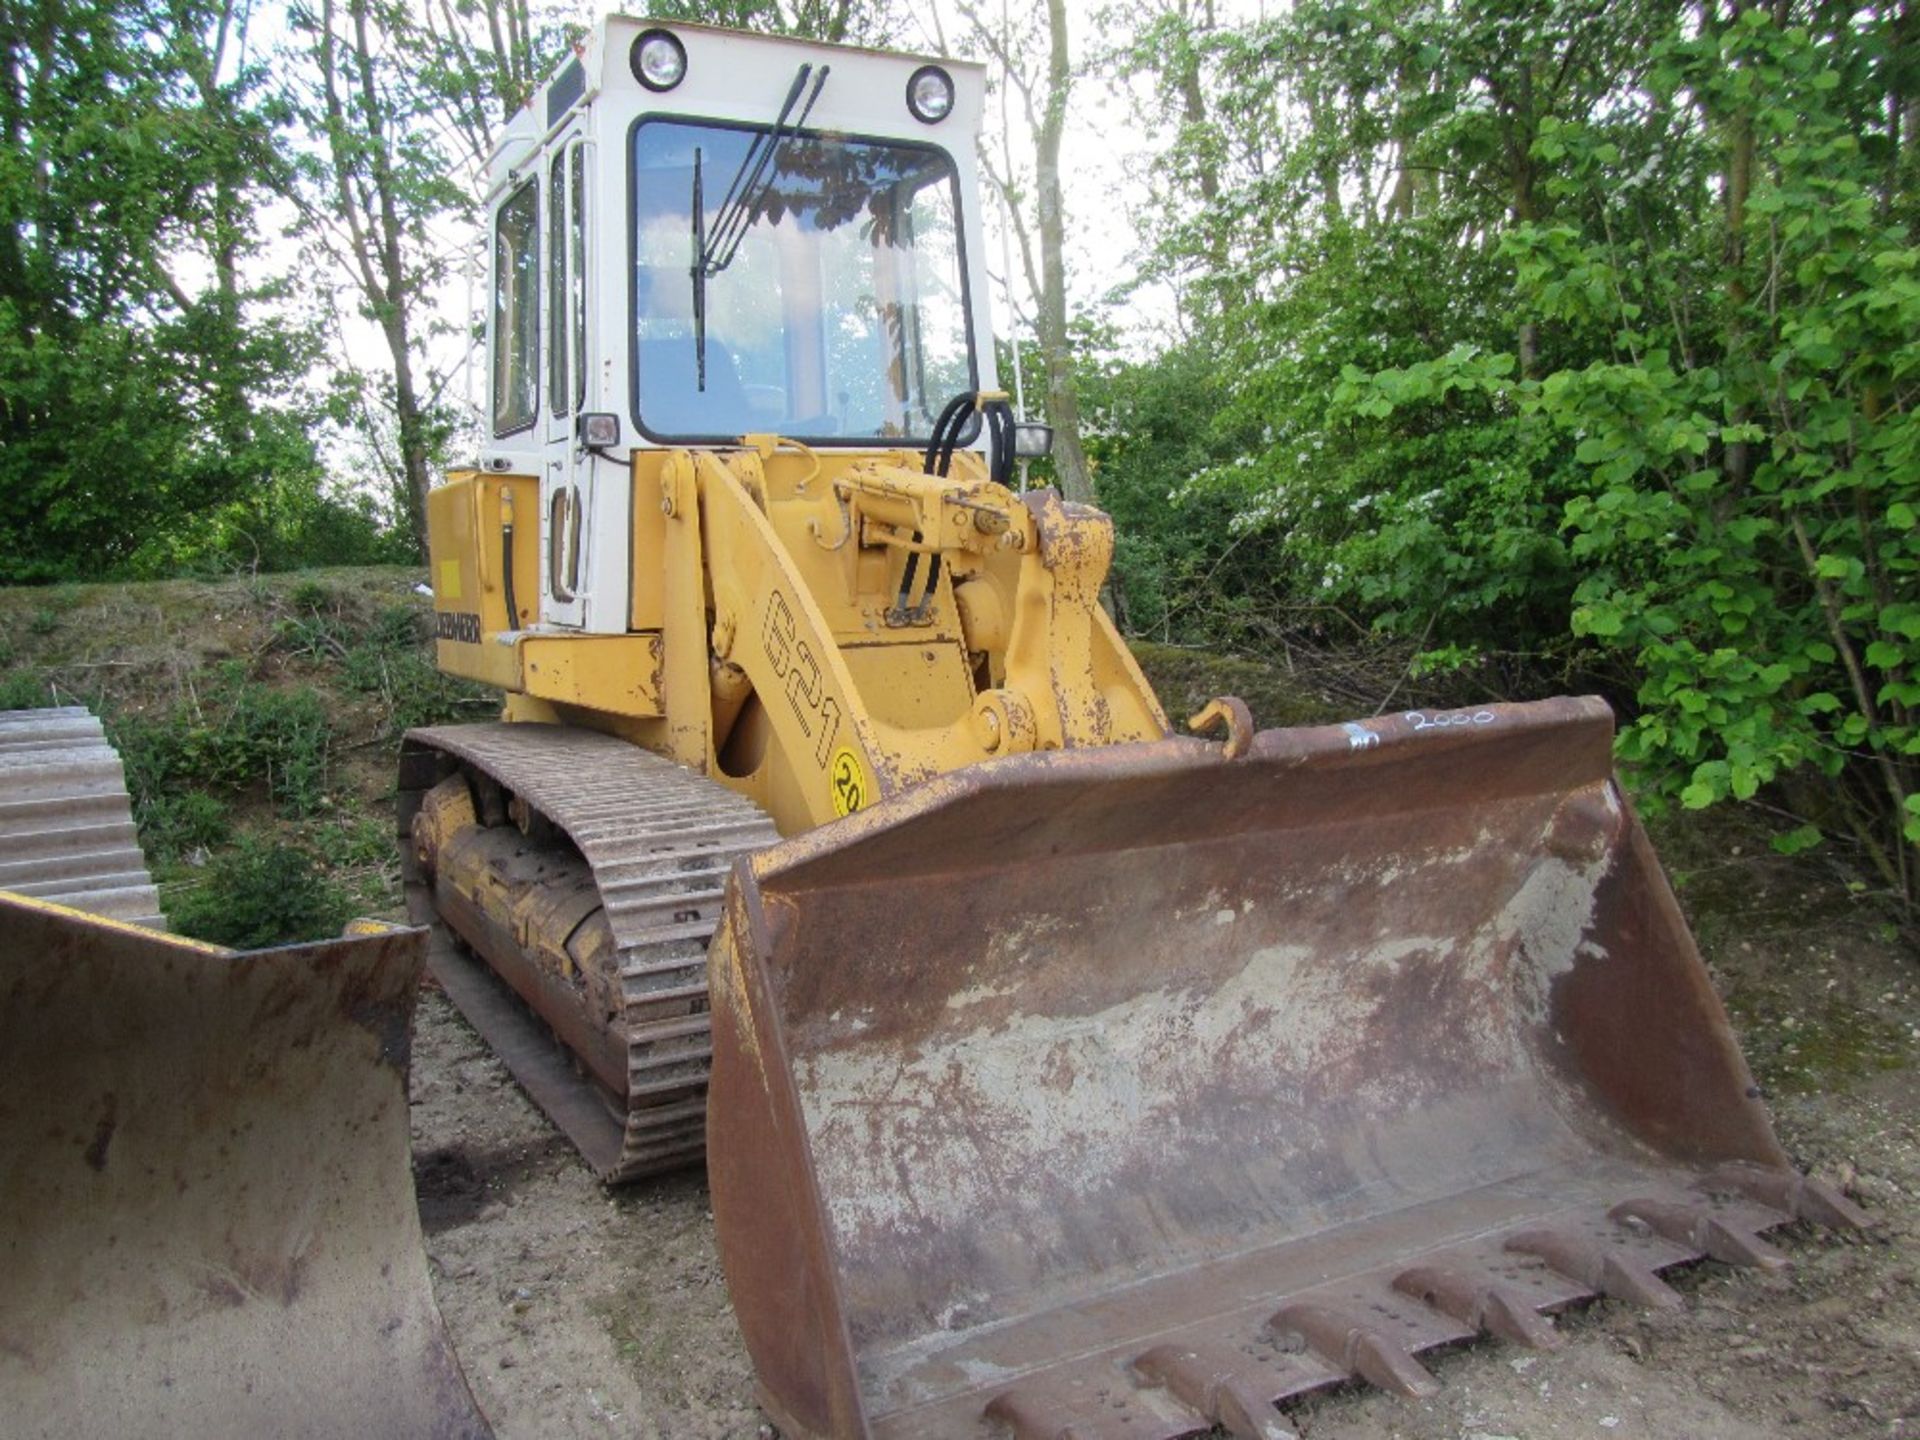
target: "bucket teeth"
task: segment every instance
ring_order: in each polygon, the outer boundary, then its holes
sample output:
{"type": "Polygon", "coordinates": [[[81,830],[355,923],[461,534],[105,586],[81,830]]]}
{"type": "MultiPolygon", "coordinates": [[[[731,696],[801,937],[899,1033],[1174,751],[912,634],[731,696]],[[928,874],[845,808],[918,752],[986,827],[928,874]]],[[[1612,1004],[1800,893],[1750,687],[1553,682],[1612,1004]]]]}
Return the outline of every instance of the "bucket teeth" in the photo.
{"type": "Polygon", "coordinates": [[[1239,1352],[1223,1353],[1175,1345],[1160,1345],[1138,1357],[1132,1366],[1146,1381],[1165,1387],[1175,1398],[1239,1440],[1295,1440],[1294,1432],[1283,1424],[1275,1403],[1289,1389],[1281,1372],[1239,1352]]]}
{"type": "Polygon", "coordinates": [[[1412,1400],[1437,1394],[1441,1386],[1404,1345],[1333,1305],[1310,1303],[1285,1306],[1269,1322],[1276,1329],[1300,1334],[1317,1354],[1379,1388],[1412,1400]]]}
{"type": "MultiPolygon", "coordinates": [[[[1695,1183],[1696,1202],[1682,1188],[1560,1214],[1555,1223],[1530,1225],[1430,1254],[1424,1263],[1361,1273],[1332,1284],[1276,1294],[1261,1305],[1186,1328],[1134,1352],[1117,1349],[1020,1380],[968,1416],[1004,1440],[1185,1440],[1222,1432],[1241,1440],[1298,1440],[1282,1405],[1330,1385],[1357,1380],[1411,1400],[1433,1396],[1441,1385],[1415,1355],[1483,1332],[1538,1351],[1559,1350],[1566,1342],[1545,1311],[1599,1294],[1657,1309],[1682,1308],[1684,1299],[1659,1277],[1658,1270],[1706,1256],[1772,1269],[1786,1261],[1758,1236],[1793,1213],[1825,1218],[1830,1188],[1809,1182],[1799,1191],[1794,1174],[1745,1165],[1722,1167],[1695,1183]]],[[[1841,1225],[1853,1207],[1843,1199],[1830,1212],[1841,1225]]],[[[948,1433],[910,1428],[879,1435],[948,1433]]]]}
{"type": "Polygon", "coordinates": [[[1789,1170],[1736,1162],[1717,1167],[1699,1182],[1697,1187],[1707,1194],[1740,1195],[1800,1219],[1833,1228],[1866,1231],[1876,1228],[1873,1218],[1830,1183],[1789,1170]]]}
{"type": "Polygon", "coordinates": [[[1538,1257],[1556,1271],[1597,1293],[1656,1309],[1683,1309],[1684,1300],[1641,1260],[1621,1248],[1556,1228],[1527,1230],[1507,1238],[1504,1249],[1538,1257]]]}
{"type": "Polygon", "coordinates": [[[1512,1287],[1470,1275],[1445,1266],[1420,1266],[1402,1272],[1392,1281],[1395,1289],[1469,1326],[1535,1350],[1556,1350],[1563,1342],[1550,1321],[1538,1313],[1530,1301],[1512,1287]]]}
{"type": "Polygon", "coordinates": [[[1609,1210],[1609,1218],[1626,1226],[1641,1226],[1674,1243],[1690,1247],[1722,1263],[1779,1271],[1791,1264],[1785,1256],[1752,1233],[1732,1227],[1703,1205],[1639,1198],[1622,1202],[1609,1210]]]}

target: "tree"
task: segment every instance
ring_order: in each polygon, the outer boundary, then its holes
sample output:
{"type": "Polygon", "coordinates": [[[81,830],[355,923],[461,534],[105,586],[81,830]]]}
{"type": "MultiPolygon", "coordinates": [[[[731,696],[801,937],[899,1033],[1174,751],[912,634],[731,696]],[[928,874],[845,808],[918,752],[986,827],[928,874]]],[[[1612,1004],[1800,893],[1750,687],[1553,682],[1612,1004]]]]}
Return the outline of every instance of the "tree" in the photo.
{"type": "Polygon", "coordinates": [[[659,20],[679,19],[731,28],[791,36],[841,44],[884,45],[897,35],[900,17],[896,0],[660,0],[648,6],[646,13],[659,20]]]}
{"type": "Polygon", "coordinates": [[[1095,490],[1083,442],[1065,254],[1068,221],[1061,178],[1061,155],[1075,75],[1064,0],[1048,0],[1045,9],[1016,13],[1004,2],[996,16],[971,3],[960,6],[966,46],[983,51],[998,67],[1000,81],[1017,98],[1030,140],[1025,156],[1017,152],[1012,135],[1003,131],[997,147],[985,140],[980,153],[984,172],[1001,197],[1020,254],[1023,273],[1036,305],[1035,330],[1046,379],[1046,415],[1054,431],[1053,468],[1063,494],[1070,500],[1091,502],[1095,490]],[[1044,54],[1044,70],[1038,70],[1028,56],[1044,54]]]}
{"type": "Polygon", "coordinates": [[[297,394],[310,352],[284,317],[265,313],[282,288],[250,279],[264,188],[285,162],[261,100],[262,70],[247,50],[247,11],[228,0],[36,0],[0,2],[0,227],[0,581],[111,575],[131,565],[144,545],[164,545],[214,508],[290,470],[311,470],[301,406],[269,403],[265,396],[297,394]]]}
{"type": "MultiPolygon", "coordinates": [[[[1783,846],[1847,837],[1897,896],[1920,899],[1920,799],[1916,798],[1920,456],[1920,371],[1911,346],[1920,306],[1910,8],[1719,0],[1697,7],[1456,0],[1413,10],[1378,0],[1305,0],[1279,20],[1181,33],[1211,77],[1204,166],[1178,154],[1159,171],[1209,224],[1160,226],[1157,265],[1187,279],[1188,326],[1222,358],[1224,410],[1208,430],[1259,436],[1248,450],[1168,479],[1162,564],[1136,567],[1174,589],[1165,609],[1255,641],[1291,607],[1320,601],[1418,646],[1427,665],[1482,666],[1495,657],[1529,686],[1599,685],[1624,714],[1621,748],[1647,802],[1699,806],[1760,796],[1791,816],[1783,846]],[[1227,562],[1282,580],[1258,609],[1191,603],[1227,562]]],[[[1179,94],[1184,57],[1166,48],[1162,93],[1179,94]]]]}
{"type": "Polygon", "coordinates": [[[378,451],[402,525],[424,557],[426,505],[435,467],[455,422],[442,398],[452,372],[431,370],[425,352],[431,334],[455,327],[437,313],[439,287],[478,241],[478,183],[499,125],[521,105],[566,41],[557,23],[535,24],[523,0],[489,0],[474,6],[383,0],[300,0],[289,16],[295,42],[279,97],[310,138],[285,191],[301,215],[301,233],[316,270],[330,278],[326,302],[374,323],[385,346],[388,368],[375,387],[392,425],[368,425],[364,380],[347,369],[338,403],[345,418],[359,414],[363,428],[392,436],[378,451]]]}

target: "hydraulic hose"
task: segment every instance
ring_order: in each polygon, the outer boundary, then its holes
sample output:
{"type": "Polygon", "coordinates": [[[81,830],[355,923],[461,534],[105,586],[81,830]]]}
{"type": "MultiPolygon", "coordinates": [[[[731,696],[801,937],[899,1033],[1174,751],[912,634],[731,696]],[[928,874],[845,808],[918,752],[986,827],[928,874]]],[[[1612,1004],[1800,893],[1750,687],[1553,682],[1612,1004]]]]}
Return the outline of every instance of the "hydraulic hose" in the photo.
{"type": "Polygon", "coordinates": [[[502,486],[502,546],[501,559],[504,595],[507,615],[507,629],[519,630],[519,620],[515,594],[513,537],[514,531],[512,493],[509,487],[502,486]]]}
{"type": "Polygon", "coordinates": [[[977,408],[989,432],[989,477],[1001,485],[1010,485],[1014,461],[1013,441],[1014,421],[1011,406],[1003,397],[984,399],[979,393],[963,392],[949,401],[936,420],[923,462],[924,474],[944,476],[948,475],[954,452],[959,445],[969,414],[977,408]]]}
{"type": "Polygon", "coordinates": [[[963,392],[950,399],[936,420],[925,455],[923,469],[926,474],[946,475],[950,463],[952,453],[964,424],[965,415],[973,408],[977,398],[973,393],[963,392]]]}

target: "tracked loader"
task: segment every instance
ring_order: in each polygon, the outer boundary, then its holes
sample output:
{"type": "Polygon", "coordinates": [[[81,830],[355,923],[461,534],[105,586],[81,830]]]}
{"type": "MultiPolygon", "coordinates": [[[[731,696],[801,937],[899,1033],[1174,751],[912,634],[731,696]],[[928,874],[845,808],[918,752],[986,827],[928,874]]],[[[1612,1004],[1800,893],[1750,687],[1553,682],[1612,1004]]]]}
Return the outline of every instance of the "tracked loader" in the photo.
{"type": "Polygon", "coordinates": [[[166,934],[133,825],[121,764],[92,714],[75,708],[0,713],[0,1432],[10,1437],[303,1436],[486,1437],[490,1432],[469,1393],[432,1296],[411,1178],[406,1069],[415,983],[423,962],[421,933],[379,926],[336,940],[244,954],[166,934]]]}
{"type": "Polygon", "coordinates": [[[1676,1305],[1659,1272],[1702,1256],[1771,1268],[1784,1262],[1760,1234],[1791,1219],[1863,1223],[1845,1198],[1789,1169],[1659,865],[1611,770],[1612,716],[1598,700],[1562,699],[1256,733],[1243,705],[1223,698],[1177,736],[1098,599],[1114,546],[1106,515],[1016,482],[1018,457],[1045,448],[996,390],[974,156],[985,85],[977,66],[610,18],[508,127],[488,174],[490,437],[475,468],[449,475],[429,503],[439,665],[506,692],[499,723],[413,731],[399,778],[410,890],[444,985],[600,1175],[616,1182],[707,1159],[724,1268],[767,1409],[791,1437],[1282,1435],[1282,1400],[1356,1378],[1416,1396],[1434,1387],[1418,1353],[1487,1332],[1538,1349],[1557,1344],[1550,1313],[1593,1295],[1676,1305]]]}

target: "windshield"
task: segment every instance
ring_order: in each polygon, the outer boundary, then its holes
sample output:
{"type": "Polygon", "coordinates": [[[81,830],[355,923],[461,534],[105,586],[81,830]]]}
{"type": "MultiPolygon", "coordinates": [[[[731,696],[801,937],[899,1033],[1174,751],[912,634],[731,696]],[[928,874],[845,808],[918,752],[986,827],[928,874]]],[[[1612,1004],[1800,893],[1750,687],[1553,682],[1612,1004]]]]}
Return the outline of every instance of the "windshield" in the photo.
{"type": "Polygon", "coordinates": [[[748,223],[723,268],[706,267],[703,326],[696,326],[696,155],[703,211],[697,235],[713,237],[727,193],[760,130],[707,123],[647,119],[633,135],[635,413],[644,431],[658,438],[699,439],[772,432],[810,440],[926,439],[946,398],[975,386],[958,235],[957,184],[950,158],[930,146],[801,133],[787,140],[753,191],[748,223]]]}

